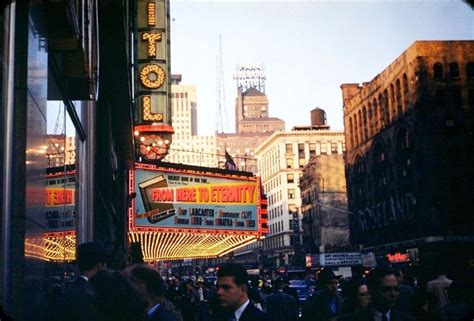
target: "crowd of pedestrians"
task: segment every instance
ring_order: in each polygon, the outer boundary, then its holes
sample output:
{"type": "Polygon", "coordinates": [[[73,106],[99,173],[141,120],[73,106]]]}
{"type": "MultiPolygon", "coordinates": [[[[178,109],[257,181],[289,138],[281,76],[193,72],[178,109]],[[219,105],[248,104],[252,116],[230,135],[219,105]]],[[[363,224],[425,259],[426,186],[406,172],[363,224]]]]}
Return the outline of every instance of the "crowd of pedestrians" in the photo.
{"type": "Polygon", "coordinates": [[[164,280],[158,271],[143,263],[132,262],[123,271],[107,270],[107,252],[100,242],[83,243],[78,247],[76,261],[79,274],[69,288],[48,306],[48,320],[55,321],[243,321],[410,321],[474,321],[474,300],[472,280],[462,282],[449,279],[441,268],[435,279],[424,283],[407,283],[402,269],[394,270],[387,267],[376,267],[366,276],[343,280],[330,269],[324,269],[319,273],[317,289],[303,302],[285,278],[277,277],[272,280],[250,279],[243,265],[231,263],[220,266],[217,275],[217,283],[208,282],[202,277],[181,280],[175,276],[164,280]]]}

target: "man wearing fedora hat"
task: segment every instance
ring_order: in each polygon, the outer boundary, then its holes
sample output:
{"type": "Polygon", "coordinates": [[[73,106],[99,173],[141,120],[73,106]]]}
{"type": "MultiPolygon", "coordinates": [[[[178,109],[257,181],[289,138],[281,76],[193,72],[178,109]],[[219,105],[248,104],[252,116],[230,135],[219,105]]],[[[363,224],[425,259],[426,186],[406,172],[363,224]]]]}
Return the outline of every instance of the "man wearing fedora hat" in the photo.
{"type": "Polygon", "coordinates": [[[312,298],[306,303],[303,309],[303,321],[331,321],[336,320],[338,316],[342,314],[344,302],[342,296],[338,293],[339,281],[339,277],[335,275],[331,269],[326,268],[320,272],[318,280],[320,289],[320,291],[314,294],[312,298]]]}

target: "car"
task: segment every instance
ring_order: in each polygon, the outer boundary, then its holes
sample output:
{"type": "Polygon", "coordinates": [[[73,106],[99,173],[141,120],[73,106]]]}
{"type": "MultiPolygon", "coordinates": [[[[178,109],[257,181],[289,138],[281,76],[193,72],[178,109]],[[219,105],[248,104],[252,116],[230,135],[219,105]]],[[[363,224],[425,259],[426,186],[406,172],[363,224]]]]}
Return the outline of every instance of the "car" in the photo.
{"type": "Polygon", "coordinates": [[[217,279],[217,277],[215,276],[206,276],[205,278],[207,283],[210,284],[216,285],[217,279]]]}

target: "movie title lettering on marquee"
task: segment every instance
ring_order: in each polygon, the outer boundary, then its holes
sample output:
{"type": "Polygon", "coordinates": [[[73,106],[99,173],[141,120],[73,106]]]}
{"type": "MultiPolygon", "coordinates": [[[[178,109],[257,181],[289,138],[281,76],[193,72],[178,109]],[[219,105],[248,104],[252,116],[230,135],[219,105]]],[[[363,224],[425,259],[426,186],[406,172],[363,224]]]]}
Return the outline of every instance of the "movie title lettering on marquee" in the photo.
{"type": "Polygon", "coordinates": [[[156,202],[160,203],[165,202],[207,203],[217,204],[220,203],[224,204],[228,203],[255,204],[256,200],[255,189],[256,185],[238,185],[236,186],[224,186],[198,187],[162,188],[157,188],[151,189],[151,202],[156,202]]]}

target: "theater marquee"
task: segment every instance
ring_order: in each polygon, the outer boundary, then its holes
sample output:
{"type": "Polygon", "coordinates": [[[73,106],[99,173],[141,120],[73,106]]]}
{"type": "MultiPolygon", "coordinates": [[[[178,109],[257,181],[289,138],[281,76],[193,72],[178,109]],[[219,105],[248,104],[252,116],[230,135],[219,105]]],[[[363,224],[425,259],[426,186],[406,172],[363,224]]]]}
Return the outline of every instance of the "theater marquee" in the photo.
{"type": "Polygon", "coordinates": [[[205,257],[213,257],[221,255],[253,241],[266,232],[266,213],[262,219],[262,202],[259,179],[255,176],[249,176],[220,173],[209,173],[204,171],[192,171],[141,164],[136,164],[137,169],[130,171],[130,191],[136,191],[136,196],[132,202],[129,215],[130,221],[131,241],[141,241],[145,258],[149,260],[159,259],[205,257]]]}

